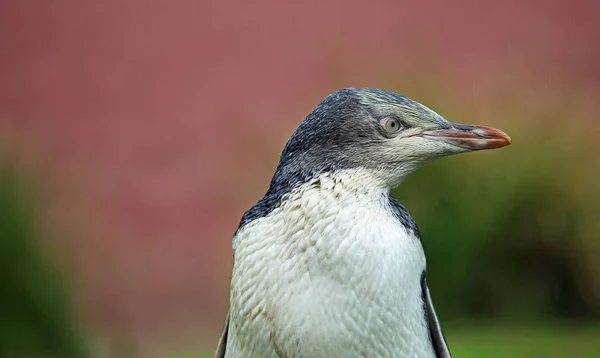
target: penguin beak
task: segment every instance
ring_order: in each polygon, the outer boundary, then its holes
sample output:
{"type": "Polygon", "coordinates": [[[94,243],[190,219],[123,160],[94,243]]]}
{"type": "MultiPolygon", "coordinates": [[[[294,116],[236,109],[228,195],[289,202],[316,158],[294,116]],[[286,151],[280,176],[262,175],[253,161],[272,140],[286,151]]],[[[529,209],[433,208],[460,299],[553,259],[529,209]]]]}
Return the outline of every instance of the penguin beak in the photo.
{"type": "Polygon", "coordinates": [[[444,129],[429,130],[420,134],[421,137],[450,144],[459,147],[471,150],[494,149],[503,147],[511,144],[511,138],[504,132],[498,129],[491,127],[459,124],[451,123],[452,128],[444,129]]]}

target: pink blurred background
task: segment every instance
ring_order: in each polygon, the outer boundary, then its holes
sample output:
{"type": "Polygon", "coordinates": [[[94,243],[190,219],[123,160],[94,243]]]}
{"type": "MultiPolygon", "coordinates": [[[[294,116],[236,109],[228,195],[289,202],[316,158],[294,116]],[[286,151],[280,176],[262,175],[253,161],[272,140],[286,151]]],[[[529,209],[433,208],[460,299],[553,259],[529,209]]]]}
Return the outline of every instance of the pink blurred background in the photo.
{"type": "MultiPolygon", "coordinates": [[[[0,3],[0,136],[24,163],[34,167],[45,198],[42,214],[51,239],[73,259],[82,319],[107,339],[122,338],[145,346],[181,344],[215,344],[226,312],[232,258],[230,241],[241,216],[266,190],[283,144],[304,116],[327,94],[342,87],[384,87],[419,99],[419,90],[448,92],[464,106],[483,107],[492,97],[501,102],[505,93],[526,112],[531,95],[557,101],[566,88],[588,104],[597,103],[600,86],[600,2],[594,1],[379,1],[218,1],[60,0],[55,1],[11,0],[0,3]]],[[[459,122],[474,122],[478,118],[449,118],[459,122]]]]}

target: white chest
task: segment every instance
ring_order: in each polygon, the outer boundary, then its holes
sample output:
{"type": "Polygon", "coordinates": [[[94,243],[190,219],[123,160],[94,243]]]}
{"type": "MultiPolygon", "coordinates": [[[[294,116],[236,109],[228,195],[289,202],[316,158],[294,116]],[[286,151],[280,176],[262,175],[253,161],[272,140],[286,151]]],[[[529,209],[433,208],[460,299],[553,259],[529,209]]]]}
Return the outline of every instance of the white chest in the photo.
{"type": "Polygon", "coordinates": [[[230,317],[227,357],[433,357],[433,353],[424,316],[420,280],[425,267],[425,257],[419,239],[402,229],[388,207],[383,194],[349,191],[341,183],[322,177],[318,184],[309,183],[292,192],[282,205],[265,217],[253,221],[240,230],[234,239],[235,262],[231,288],[230,317]]]}

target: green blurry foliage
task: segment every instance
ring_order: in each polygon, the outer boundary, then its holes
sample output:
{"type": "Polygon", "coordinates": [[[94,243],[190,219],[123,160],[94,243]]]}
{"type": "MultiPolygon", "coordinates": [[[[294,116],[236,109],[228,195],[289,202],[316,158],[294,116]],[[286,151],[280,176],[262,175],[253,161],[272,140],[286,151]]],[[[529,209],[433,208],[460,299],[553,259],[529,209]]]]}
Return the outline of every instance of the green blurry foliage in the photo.
{"type": "Polygon", "coordinates": [[[518,111],[479,116],[454,113],[448,102],[443,105],[445,117],[450,120],[497,126],[508,132],[513,137],[513,144],[503,149],[458,155],[431,162],[414,173],[393,193],[409,210],[419,225],[428,259],[428,280],[438,312],[443,319],[469,317],[515,319],[566,318],[582,321],[598,319],[600,315],[600,225],[597,216],[600,212],[600,161],[589,147],[596,139],[589,132],[589,122],[577,120],[577,113],[564,98],[562,103],[529,109],[527,113],[518,111]],[[477,118],[477,122],[465,120],[460,118],[477,118]]]}
{"type": "Polygon", "coordinates": [[[0,347],[0,357],[7,358],[78,358],[87,356],[84,343],[76,327],[68,292],[60,275],[44,256],[39,248],[34,227],[34,214],[30,200],[22,186],[22,182],[13,170],[1,166],[0,171],[0,347]]]}

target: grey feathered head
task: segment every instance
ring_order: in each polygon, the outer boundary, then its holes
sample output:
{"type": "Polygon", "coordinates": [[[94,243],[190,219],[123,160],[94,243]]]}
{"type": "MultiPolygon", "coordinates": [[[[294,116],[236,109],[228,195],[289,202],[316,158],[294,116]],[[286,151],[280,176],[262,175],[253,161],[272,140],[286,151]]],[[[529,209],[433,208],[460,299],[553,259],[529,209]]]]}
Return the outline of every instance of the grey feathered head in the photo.
{"type": "Polygon", "coordinates": [[[348,88],[333,93],[326,97],[304,120],[289,139],[282,153],[276,176],[297,175],[304,177],[314,176],[321,173],[353,168],[361,168],[372,169],[373,174],[383,185],[391,187],[396,185],[407,175],[425,161],[446,155],[476,150],[498,148],[510,144],[510,138],[503,132],[494,128],[451,123],[427,107],[408,98],[392,92],[376,89],[362,89],[348,88]]]}

